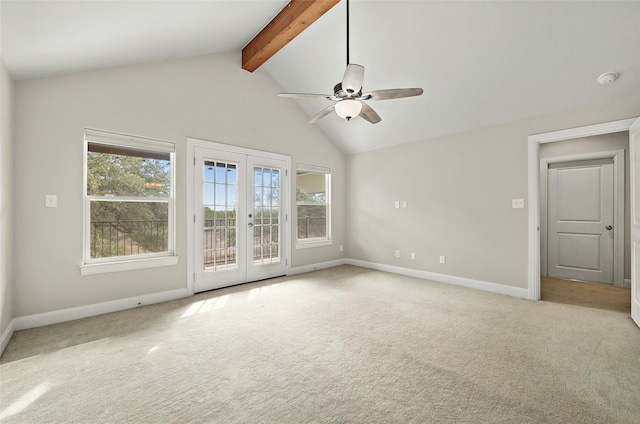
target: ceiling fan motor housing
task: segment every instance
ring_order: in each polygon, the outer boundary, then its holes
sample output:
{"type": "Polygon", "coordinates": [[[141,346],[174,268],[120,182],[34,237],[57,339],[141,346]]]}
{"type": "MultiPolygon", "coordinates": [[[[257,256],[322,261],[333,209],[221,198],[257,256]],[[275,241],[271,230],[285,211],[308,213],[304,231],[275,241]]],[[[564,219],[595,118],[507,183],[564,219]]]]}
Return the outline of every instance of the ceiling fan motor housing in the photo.
{"type": "Polygon", "coordinates": [[[334,96],[337,98],[357,98],[361,96],[362,94],[362,90],[356,93],[345,90],[343,90],[341,82],[334,86],[334,96]]]}

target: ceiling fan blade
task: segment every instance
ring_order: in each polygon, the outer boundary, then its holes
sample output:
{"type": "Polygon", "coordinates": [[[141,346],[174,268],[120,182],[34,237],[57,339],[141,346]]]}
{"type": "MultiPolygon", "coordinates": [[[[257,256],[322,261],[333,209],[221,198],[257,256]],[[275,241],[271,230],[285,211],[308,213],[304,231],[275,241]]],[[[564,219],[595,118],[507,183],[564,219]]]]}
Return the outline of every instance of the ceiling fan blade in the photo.
{"type": "Polygon", "coordinates": [[[361,111],[359,115],[361,117],[371,124],[375,124],[380,122],[381,121],[381,117],[368,105],[364,103],[362,103],[362,107],[361,111]]]}
{"type": "Polygon", "coordinates": [[[333,97],[332,95],[320,94],[298,93],[278,93],[278,96],[282,97],[293,98],[322,98],[329,99],[329,100],[333,97]]]}
{"type": "Polygon", "coordinates": [[[332,113],[335,109],[335,105],[332,105],[324,109],[314,116],[309,120],[309,123],[312,124],[316,122],[320,119],[332,113]]]}
{"type": "Polygon", "coordinates": [[[377,90],[366,93],[361,96],[361,100],[383,100],[403,98],[409,97],[418,96],[423,94],[423,88],[400,88],[398,89],[391,89],[377,90]]]}
{"type": "Polygon", "coordinates": [[[364,76],[364,67],[360,65],[354,64],[349,64],[346,69],[343,77],[342,84],[342,89],[350,94],[357,93],[361,90],[364,76]]]}

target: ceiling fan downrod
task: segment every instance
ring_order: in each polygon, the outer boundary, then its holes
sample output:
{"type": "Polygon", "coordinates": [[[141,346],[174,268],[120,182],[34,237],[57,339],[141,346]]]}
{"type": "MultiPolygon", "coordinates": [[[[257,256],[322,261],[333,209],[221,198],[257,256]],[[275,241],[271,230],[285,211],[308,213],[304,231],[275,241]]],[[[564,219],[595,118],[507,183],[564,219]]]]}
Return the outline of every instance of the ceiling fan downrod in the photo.
{"type": "Polygon", "coordinates": [[[347,68],[350,62],[349,51],[350,47],[349,32],[349,0],[346,0],[346,55],[347,55],[346,60],[346,64],[347,68]]]}

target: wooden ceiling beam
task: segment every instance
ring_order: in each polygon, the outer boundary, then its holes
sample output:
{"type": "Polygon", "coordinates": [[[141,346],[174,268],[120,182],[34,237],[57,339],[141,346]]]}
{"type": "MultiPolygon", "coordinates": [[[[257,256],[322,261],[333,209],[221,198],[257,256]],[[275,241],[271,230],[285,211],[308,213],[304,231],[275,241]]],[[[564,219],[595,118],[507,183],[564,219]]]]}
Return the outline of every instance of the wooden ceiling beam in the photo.
{"type": "Polygon", "coordinates": [[[292,0],[263,28],[242,50],[242,68],[252,73],[283,47],[339,2],[341,0],[292,0]]]}

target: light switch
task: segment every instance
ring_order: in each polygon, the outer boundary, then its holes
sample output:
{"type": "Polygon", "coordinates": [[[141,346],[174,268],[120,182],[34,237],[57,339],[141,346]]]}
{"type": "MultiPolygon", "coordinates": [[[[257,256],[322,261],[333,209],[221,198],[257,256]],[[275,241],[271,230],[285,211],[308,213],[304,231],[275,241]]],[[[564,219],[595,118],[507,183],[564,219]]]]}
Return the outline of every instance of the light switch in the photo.
{"type": "Polygon", "coordinates": [[[53,207],[53,208],[57,207],[57,195],[48,195],[48,193],[45,197],[46,207],[53,207]]]}
{"type": "Polygon", "coordinates": [[[524,199],[512,199],[512,208],[524,208],[524,199]]]}
{"type": "Polygon", "coordinates": [[[402,206],[403,208],[407,208],[408,206],[408,204],[406,200],[402,202],[402,206]]]}
{"type": "Polygon", "coordinates": [[[395,208],[400,208],[400,201],[395,201],[395,208]]]}

